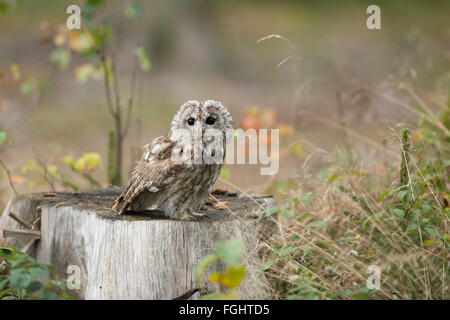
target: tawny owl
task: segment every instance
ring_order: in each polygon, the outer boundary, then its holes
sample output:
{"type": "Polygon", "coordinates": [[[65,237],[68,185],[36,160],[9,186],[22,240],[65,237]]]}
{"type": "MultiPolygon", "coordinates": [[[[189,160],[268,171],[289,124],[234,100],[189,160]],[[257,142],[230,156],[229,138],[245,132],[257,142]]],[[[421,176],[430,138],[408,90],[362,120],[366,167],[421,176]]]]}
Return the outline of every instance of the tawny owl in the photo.
{"type": "Polygon", "coordinates": [[[124,192],[115,202],[113,209],[120,214],[130,211],[158,210],[171,219],[181,219],[185,220],[194,219],[200,216],[199,211],[205,202],[211,191],[213,185],[218,177],[224,162],[226,144],[233,135],[232,118],[229,112],[221,103],[211,100],[201,102],[192,100],[184,103],[174,117],[168,135],[157,138],[144,147],[144,153],[133,172],[130,180],[124,192]]]}

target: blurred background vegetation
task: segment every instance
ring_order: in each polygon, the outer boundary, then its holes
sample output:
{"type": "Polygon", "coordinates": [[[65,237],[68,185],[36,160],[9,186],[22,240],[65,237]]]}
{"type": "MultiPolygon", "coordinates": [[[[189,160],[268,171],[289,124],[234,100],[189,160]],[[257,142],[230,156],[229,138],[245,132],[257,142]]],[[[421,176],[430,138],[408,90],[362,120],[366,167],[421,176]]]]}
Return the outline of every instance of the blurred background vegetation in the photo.
{"type": "MultiPolygon", "coordinates": [[[[437,292],[433,291],[430,277],[420,278],[423,286],[408,293],[401,288],[383,293],[384,298],[448,297],[448,265],[446,257],[448,209],[448,162],[450,119],[450,42],[449,1],[268,1],[260,0],[100,1],[0,0],[0,131],[6,132],[0,158],[10,173],[10,178],[0,169],[0,209],[14,193],[10,181],[19,193],[63,188],[73,190],[87,189],[107,185],[110,133],[115,127],[105,99],[105,69],[110,75],[125,106],[134,86],[133,111],[123,147],[123,182],[127,179],[141,151],[140,147],[168,131],[170,121],[181,104],[190,99],[216,99],[231,110],[237,128],[280,128],[281,139],[280,162],[280,172],[275,176],[260,176],[258,166],[228,165],[216,187],[273,193],[282,201],[269,215],[278,213],[287,230],[274,246],[277,258],[263,268],[269,270],[289,257],[296,271],[282,267],[274,281],[274,287],[281,296],[295,298],[328,298],[327,292],[338,292],[321,274],[330,266],[315,260],[323,249],[311,260],[298,260],[286,238],[296,236],[309,220],[307,214],[326,220],[330,212],[349,212],[356,207],[365,214],[379,210],[355,202],[363,193],[365,201],[383,202],[401,192],[394,207],[403,211],[402,217],[409,215],[411,200],[402,188],[396,189],[401,160],[406,156],[401,142],[402,129],[408,128],[412,145],[411,156],[424,171],[436,159],[430,172],[435,192],[419,194],[438,218],[438,234],[430,235],[439,251],[435,277],[437,292]],[[83,30],[70,32],[65,27],[67,5],[78,4],[83,8],[83,30]],[[318,287],[311,283],[296,285],[297,263],[324,267],[308,274],[309,280],[326,284],[318,287]],[[367,30],[366,7],[377,3],[381,8],[381,30],[367,30]],[[101,57],[103,41],[109,43],[103,66],[101,57]],[[314,203],[314,195],[327,203],[314,203]]],[[[331,228],[334,215],[328,218],[327,240],[335,243],[344,230],[354,230],[354,219],[339,221],[331,228]]],[[[354,287],[346,296],[368,295],[357,280],[351,279],[354,287]]],[[[418,188],[423,175],[409,181],[410,185],[418,188]]],[[[413,241],[421,248],[426,240],[421,236],[413,241]]],[[[415,237],[414,229],[408,229],[409,236],[415,237]]],[[[354,243],[354,238],[337,244],[354,243]]]]}
{"type": "MultiPolygon", "coordinates": [[[[246,115],[269,109],[269,126],[285,125],[286,146],[295,142],[296,158],[282,158],[280,178],[291,176],[300,159],[316,148],[330,150],[344,142],[335,123],[352,129],[358,135],[380,142],[386,135],[387,127],[409,121],[414,115],[373,92],[383,86],[396,91],[399,82],[406,82],[417,90],[436,90],[436,103],[444,104],[448,89],[450,32],[447,14],[450,4],[446,1],[438,1],[430,5],[424,1],[382,1],[382,30],[370,31],[365,27],[367,1],[345,1],[337,3],[330,1],[216,1],[186,0],[174,2],[154,1],[108,1],[100,5],[95,18],[111,28],[111,40],[114,44],[120,92],[123,100],[128,98],[135,47],[140,43],[151,59],[151,71],[137,75],[135,105],[130,132],[124,143],[124,172],[127,177],[142,146],[168,130],[169,122],[179,106],[188,99],[218,99],[231,109],[237,127],[241,127],[246,115]],[[258,39],[271,34],[278,34],[288,38],[293,48],[279,38],[256,43],[258,39]],[[292,59],[277,68],[278,63],[295,54],[300,59],[292,59]]],[[[85,65],[93,62],[83,54],[83,30],[69,34],[65,28],[67,6],[71,4],[88,5],[89,1],[23,1],[2,1],[0,64],[0,125],[16,142],[5,156],[14,175],[21,176],[20,169],[28,160],[37,158],[45,165],[59,164],[61,156],[69,154],[76,158],[87,152],[98,152],[103,160],[101,168],[94,174],[98,180],[105,181],[109,130],[115,127],[107,109],[103,82],[100,75],[85,65]]],[[[258,168],[236,165],[231,168],[230,182],[245,188],[267,185],[274,177],[260,176],[258,168]]],[[[369,161],[387,156],[383,153],[361,153],[369,161]]],[[[352,136],[351,141],[363,148],[371,146],[352,136]]],[[[27,188],[20,177],[15,177],[20,190],[27,188]]]]}

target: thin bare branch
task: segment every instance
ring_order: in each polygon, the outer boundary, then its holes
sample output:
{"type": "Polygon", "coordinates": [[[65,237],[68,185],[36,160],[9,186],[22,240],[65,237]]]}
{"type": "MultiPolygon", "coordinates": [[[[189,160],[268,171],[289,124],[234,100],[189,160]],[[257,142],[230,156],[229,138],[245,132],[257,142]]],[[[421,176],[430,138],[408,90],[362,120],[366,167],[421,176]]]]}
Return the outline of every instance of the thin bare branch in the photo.
{"type": "MultiPolygon", "coordinates": [[[[113,86],[113,90],[115,98],[116,114],[116,118],[120,118],[121,112],[121,106],[122,108],[119,90],[119,84],[117,71],[116,64],[116,55],[114,50],[115,49],[111,47],[111,71],[114,76],[113,86]]],[[[121,135],[122,132],[119,132],[116,134],[121,135]]]]}
{"type": "Polygon", "coordinates": [[[127,112],[125,123],[125,126],[122,133],[122,138],[126,137],[127,134],[130,126],[132,113],[134,99],[135,91],[135,86],[137,74],[137,57],[133,55],[133,60],[131,77],[130,94],[128,101],[127,112]]]}
{"type": "Polygon", "coordinates": [[[101,64],[104,71],[104,76],[105,94],[109,111],[112,116],[115,117],[116,115],[117,110],[114,109],[112,102],[112,98],[110,84],[110,79],[109,70],[107,66],[105,54],[105,48],[103,48],[101,54],[101,64]]]}
{"type": "Polygon", "coordinates": [[[12,178],[10,172],[6,166],[0,158],[0,164],[3,168],[7,175],[9,182],[11,188],[16,196],[18,195],[18,193],[13,183],[12,178]]]}
{"type": "Polygon", "coordinates": [[[54,184],[49,177],[49,173],[47,169],[47,167],[43,161],[42,161],[38,158],[36,158],[36,160],[41,167],[44,172],[43,173],[43,179],[48,183],[50,187],[53,192],[55,191],[55,187],[54,184]]]}
{"type": "Polygon", "coordinates": [[[12,212],[8,212],[10,213],[8,215],[14,220],[26,228],[31,230],[33,229],[33,225],[31,223],[16,215],[12,212]]]}

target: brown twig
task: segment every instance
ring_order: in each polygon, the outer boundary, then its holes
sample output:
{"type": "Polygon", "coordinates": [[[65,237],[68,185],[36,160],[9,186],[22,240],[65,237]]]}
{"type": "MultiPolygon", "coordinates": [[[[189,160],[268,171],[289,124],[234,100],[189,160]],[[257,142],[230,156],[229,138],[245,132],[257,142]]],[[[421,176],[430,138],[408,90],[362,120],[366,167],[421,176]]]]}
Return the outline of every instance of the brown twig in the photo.
{"type": "Polygon", "coordinates": [[[135,90],[135,85],[137,72],[137,57],[135,56],[134,55],[133,59],[130,90],[130,96],[128,102],[127,113],[124,130],[123,129],[122,136],[124,137],[127,135],[129,127],[130,127],[132,111],[133,107],[134,98],[135,90]]]}
{"type": "Polygon", "coordinates": [[[43,161],[42,161],[38,158],[35,159],[42,168],[43,172],[43,177],[44,181],[48,183],[52,191],[55,191],[55,187],[54,184],[49,177],[49,173],[47,169],[47,167],[43,161]]]}
{"type": "Polygon", "coordinates": [[[4,229],[3,231],[3,235],[6,239],[8,237],[25,238],[29,238],[40,239],[41,235],[40,231],[28,230],[20,229],[4,229]]]}
{"type": "Polygon", "coordinates": [[[105,52],[105,48],[103,48],[101,54],[101,64],[103,68],[104,72],[104,78],[105,92],[107,103],[108,109],[110,113],[114,118],[118,110],[114,110],[113,103],[112,105],[112,100],[110,84],[110,77],[109,72],[106,61],[105,52]]]}
{"type": "Polygon", "coordinates": [[[11,212],[10,211],[8,215],[14,220],[26,228],[32,230],[33,228],[32,224],[20,217],[11,212]]]}
{"type": "Polygon", "coordinates": [[[18,195],[18,193],[13,183],[12,178],[10,172],[6,166],[0,158],[0,164],[3,168],[7,175],[9,181],[10,187],[11,187],[13,191],[16,196],[18,195]]]}

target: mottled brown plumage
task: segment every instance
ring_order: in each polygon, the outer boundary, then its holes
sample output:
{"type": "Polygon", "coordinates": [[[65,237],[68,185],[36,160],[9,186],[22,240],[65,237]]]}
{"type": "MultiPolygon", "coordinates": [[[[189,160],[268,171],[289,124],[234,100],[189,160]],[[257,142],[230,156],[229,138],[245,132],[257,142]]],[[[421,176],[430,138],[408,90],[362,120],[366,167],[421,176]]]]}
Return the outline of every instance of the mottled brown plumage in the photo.
{"type": "Polygon", "coordinates": [[[129,211],[159,210],[172,219],[194,219],[209,195],[212,187],[219,175],[225,155],[225,145],[232,135],[232,119],[227,109],[215,101],[209,100],[204,102],[189,101],[182,106],[173,119],[169,134],[165,137],[160,137],[144,147],[144,153],[137,165],[125,190],[115,203],[113,209],[120,214],[129,211]]]}

